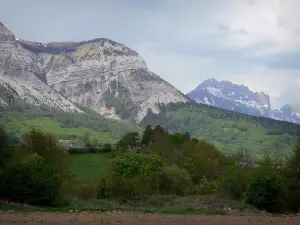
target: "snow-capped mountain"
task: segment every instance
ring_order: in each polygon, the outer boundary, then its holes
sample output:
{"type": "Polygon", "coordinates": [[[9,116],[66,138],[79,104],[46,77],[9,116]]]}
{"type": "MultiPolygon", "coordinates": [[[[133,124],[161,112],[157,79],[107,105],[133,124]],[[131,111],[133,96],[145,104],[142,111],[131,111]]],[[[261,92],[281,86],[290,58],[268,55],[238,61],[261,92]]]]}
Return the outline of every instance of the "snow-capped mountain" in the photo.
{"type": "Polygon", "coordinates": [[[287,105],[283,106],[280,110],[272,110],[270,114],[270,118],[277,119],[275,120],[288,121],[293,123],[297,123],[300,124],[300,107],[296,104],[292,105],[287,105]]]}
{"type": "Polygon", "coordinates": [[[214,79],[209,79],[200,84],[196,89],[187,94],[189,98],[199,103],[210,105],[217,107],[250,115],[255,116],[259,116],[271,118],[279,120],[287,121],[300,124],[300,109],[296,110],[296,106],[291,106],[287,105],[283,107],[279,110],[272,110],[269,96],[263,92],[257,93],[258,92],[253,92],[247,87],[243,85],[238,85],[228,81],[218,81],[214,79]]]}
{"type": "Polygon", "coordinates": [[[9,105],[6,92],[27,102],[39,105],[44,104],[66,111],[80,111],[74,104],[90,108],[105,116],[130,120],[139,123],[150,109],[154,113],[159,113],[159,104],[166,104],[172,102],[185,102],[189,99],[168,83],[155,74],[148,70],[146,63],[135,51],[119,43],[103,38],[79,42],[62,42],[42,43],[32,42],[16,39],[13,34],[4,25],[0,23],[0,85],[4,91],[0,92],[0,105],[8,107],[9,105]]]}

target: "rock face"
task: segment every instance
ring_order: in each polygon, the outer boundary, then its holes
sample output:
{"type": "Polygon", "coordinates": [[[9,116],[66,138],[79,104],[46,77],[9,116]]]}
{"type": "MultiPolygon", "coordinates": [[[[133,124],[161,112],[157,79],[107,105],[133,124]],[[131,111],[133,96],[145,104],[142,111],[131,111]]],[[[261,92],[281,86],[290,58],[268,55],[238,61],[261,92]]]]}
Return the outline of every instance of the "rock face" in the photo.
{"type": "Polygon", "coordinates": [[[288,105],[284,106],[279,110],[272,110],[270,102],[270,97],[266,94],[262,92],[258,93],[257,92],[253,92],[247,87],[243,85],[237,85],[232,83],[228,81],[218,81],[214,79],[209,79],[200,84],[196,89],[187,94],[188,97],[198,103],[202,103],[229,110],[247,114],[249,115],[266,117],[300,124],[300,112],[299,107],[288,105]]]}
{"type": "Polygon", "coordinates": [[[46,105],[59,110],[78,112],[82,112],[75,105],[50,87],[46,85],[43,75],[44,74],[42,65],[39,63],[35,54],[23,48],[19,45],[12,32],[11,32],[0,22],[0,101],[0,105],[7,108],[10,107],[13,102],[17,100],[23,100],[29,103],[39,105],[46,105]]]}
{"type": "MultiPolygon", "coordinates": [[[[172,86],[158,76],[148,70],[145,62],[138,54],[138,53],[123,45],[110,40],[101,38],[88,41],[78,42],[55,42],[46,44],[19,40],[16,41],[11,32],[10,35],[6,35],[4,43],[0,43],[0,50],[4,49],[7,56],[0,59],[1,67],[3,62],[6,69],[1,74],[0,78],[9,78],[14,77],[15,82],[26,79],[26,83],[24,87],[31,90],[40,90],[40,93],[55,93],[54,99],[62,99],[68,102],[76,109],[73,103],[92,109],[105,116],[130,120],[139,123],[150,109],[154,113],[159,113],[159,104],[163,104],[180,101],[183,102],[189,101],[186,97],[172,86]],[[7,58],[11,59],[12,63],[7,64],[7,58]],[[22,74],[16,73],[17,69],[22,70],[22,74]]],[[[15,92],[22,96],[18,88],[15,92]]],[[[45,104],[50,105],[43,99],[40,100],[45,104]]]]}

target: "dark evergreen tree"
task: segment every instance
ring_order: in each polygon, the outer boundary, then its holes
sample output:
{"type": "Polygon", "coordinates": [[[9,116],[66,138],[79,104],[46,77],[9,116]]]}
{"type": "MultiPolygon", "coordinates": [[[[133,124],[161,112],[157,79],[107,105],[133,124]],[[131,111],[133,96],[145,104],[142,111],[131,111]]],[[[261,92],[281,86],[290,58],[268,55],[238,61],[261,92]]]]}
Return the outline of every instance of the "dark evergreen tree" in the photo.
{"type": "Polygon", "coordinates": [[[147,125],[144,131],[141,141],[141,145],[144,146],[148,146],[150,143],[152,138],[153,132],[153,131],[150,125],[147,125]]]}

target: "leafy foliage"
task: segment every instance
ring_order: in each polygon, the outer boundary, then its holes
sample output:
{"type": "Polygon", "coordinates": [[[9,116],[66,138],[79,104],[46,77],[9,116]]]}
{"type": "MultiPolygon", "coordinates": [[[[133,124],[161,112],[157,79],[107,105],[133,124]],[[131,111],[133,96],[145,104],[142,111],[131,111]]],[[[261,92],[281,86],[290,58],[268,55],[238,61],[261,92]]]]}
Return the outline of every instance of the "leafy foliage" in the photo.
{"type": "Polygon", "coordinates": [[[247,182],[245,169],[243,169],[237,166],[238,165],[234,165],[230,167],[223,173],[218,182],[221,190],[226,194],[234,198],[239,199],[244,195],[246,188],[246,182],[247,182]]]}
{"type": "Polygon", "coordinates": [[[158,190],[160,177],[163,171],[163,161],[160,157],[153,155],[140,154],[133,151],[128,151],[123,155],[112,160],[112,162],[105,177],[100,184],[99,197],[115,197],[120,196],[131,199],[142,197],[148,194],[151,194],[158,190]]]}
{"type": "Polygon", "coordinates": [[[205,105],[194,103],[175,103],[162,106],[160,114],[154,114],[149,112],[140,125],[146,126],[147,124],[154,126],[159,125],[166,129],[172,133],[180,132],[181,133],[189,132],[192,138],[203,139],[213,144],[224,153],[230,155],[242,149],[246,150],[251,154],[259,158],[266,154],[268,154],[283,158],[291,152],[293,146],[296,142],[298,136],[300,136],[300,126],[295,124],[258,117],[254,117],[205,105]]]}
{"type": "Polygon", "coordinates": [[[31,127],[35,127],[39,128],[43,131],[51,133],[60,139],[67,140],[72,140],[74,145],[82,146],[82,142],[85,132],[89,134],[91,141],[96,139],[100,143],[114,143],[122,137],[125,133],[142,130],[139,127],[127,122],[109,119],[106,118],[91,110],[83,109],[87,111],[87,113],[71,113],[55,111],[46,107],[37,107],[27,104],[20,104],[16,107],[12,107],[10,111],[1,110],[0,116],[0,120],[5,126],[10,137],[18,137],[29,131],[31,127]]]}
{"type": "Polygon", "coordinates": [[[131,132],[126,134],[118,141],[117,146],[117,150],[126,150],[137,147],[139,144],[139,138],[140,140],[139,133],[137,132],[131,132]]]}
{"type": "Polygon", "coordinates": [[[3,168],[6,162],[9,155],[8,148],[8,135],[4,127],[0,126],[0,171],[3,168]]]}
{"type": "Polygon", "coordinates": [[[279,211],[282,209],[284,192],[283,191],[283,179],[279,174],[274,171],[268,170],[262,168],[258,168],[253,170],[250,174],[247,182],[246,195],[246,202],[255,206],[261,209],[267,210],[272,212],[275,211],[279,211]]]}
{"type": "Polygon", "coordinates": [[[160,188],[159,186],[160,192],[161,194],[165,194],[163,193],[169,194],[184,195],[187,190],[191,188],[192,184],[192,181],[189,174],[185,169],[181,169],[174,165],[170,166],[166,166],[163,171],[161,179],[160,188]]]}
{"type": "Polygon", "coordinates": [[[45,162],[54,166],[61,176],[65,176],[67,172],[69,165],[69,156],[63,147],[57,146],[57,141],[55,137],[49,133],[45,133],[38,129],[32,128],[29,132],[22,136],[22,141],[20,147],[21,152],[26,155],[30,155],[35,153],[42,157],[45,161],[45,162]]]}
{"type": "Polygon", "coordinates": [[[285,197],[286,207],[293,210],[299,210],[300,208],[300,139],[299,139],[291,155],[288,159],[283,170],[285,187],[285,197]]]}
{"type": "Polygon", "coordinates": [[[36,205],[54,205],[56,201],[59,194],[60,180],[58,175],[54,167],[46,163],[44,159],[36,154],[32,154],[19,163],[10,168],[6,169],[1,177],[1,183],[0,187],[1,198],[6,198],[11,201],[36,205]]]}

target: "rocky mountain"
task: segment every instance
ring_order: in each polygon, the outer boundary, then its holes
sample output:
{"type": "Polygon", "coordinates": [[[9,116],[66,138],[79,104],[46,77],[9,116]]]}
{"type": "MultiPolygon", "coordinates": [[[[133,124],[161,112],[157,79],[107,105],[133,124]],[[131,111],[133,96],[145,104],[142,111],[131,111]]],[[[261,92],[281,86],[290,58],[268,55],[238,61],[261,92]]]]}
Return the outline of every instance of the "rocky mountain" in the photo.
{"type": "Polygon", "coordinates": [[[200,84],[197,88],[187,94],[188,97],[198,103],[201,103],[225,109],[242,113],[254,116],[259,116],[271,118],[300,124],[300,112],[299,107],[288,105],[284,106],[279,110],[272,110],[269,96],[263,92],[257,93],[258,92],[253,92],[247,87],[243,85],[236,85],[231,82],[227,81],[218,81],[214,79],[209,79],[200,84]]]}
{"type": "Polygon", "coordinates": [[[288,121],[293,123],[297,123],[300,124],[300,109],[299,105],[295,104],[291,105],[286,105],[280,108],[282,109],[278,110],[272,110],[270,113],[270,118],[277,119],[275,120],[288,121]]]}
{"type": "MultiPolygon", "coordinates": [[[[149,71],[145,62],[138,53],[119,43],[103,38],[79,42],[62,42],[42,43],[32,42],[16,39],[10,31],[1,23],[0,28],[0,51],[5,53],[0,55],[0,78],[2,89],[21,99],[34,104],[43,104],[63,110],[81,111],[74,104],[90,108],[107,117],[119,118],[138,122],[142,120],[150,109],[154,114],[159,112],[159,105],[174,102],[185,102],[189,100],[172,86],[155,74],[149,71]]],[[[0,104],[8,105],[5,95],[1,94],[0,104]]]]}
{"type": "Polygon", "coordinates": [[[59,110],[67,111],[82,112],[73,103],[51,88],[46,83],[43,67],[40,63],[36,54],[25,49],[19,44],[12,33],[0,22],[0,100],[0,105],[6,108],[10,107],[16,100],[23,100],[29,103],[37,105],[46,105],[59,110]]]}

